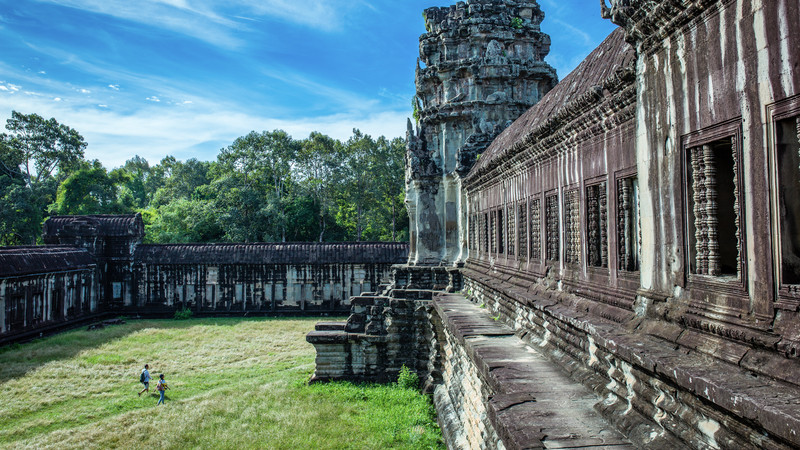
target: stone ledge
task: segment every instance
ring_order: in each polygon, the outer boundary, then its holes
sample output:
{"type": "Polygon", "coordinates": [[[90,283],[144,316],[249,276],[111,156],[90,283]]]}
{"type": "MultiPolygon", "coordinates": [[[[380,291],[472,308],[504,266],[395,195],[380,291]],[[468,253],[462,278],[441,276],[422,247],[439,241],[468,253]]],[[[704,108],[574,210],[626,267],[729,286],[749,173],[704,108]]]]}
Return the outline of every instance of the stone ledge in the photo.
{"type": "Polygon", "coordinates": [[[605,422],[592,406],[600,400],[587,388],[572,380],[542,355],[522,342],[506,325],[490,317],[487,313],[458,294],[442,294],[435,299],[434,306],[445,328],[463,347],[482,380],[494,394],[487,399],[487,415],[506,449],[515,449],[595,447],[614,448],[634,448],[629,440],[605,422]]]}
{"type": "Polygon", "coordinates": [[[519,298],[520,287],[507,282],[492,280],[484,275],[465,269],[464,278],[475,278],[480,283],[500,292],[506,296],[584,332],[593,339],[595,345],[637,368],[666,380],[702,399],[710,402],[740,420],[751,421],[764,430],[787,441],[796,446],[800,444],[800,387],[765,375],[764,368],[795,366],[796,362],[787,359],[778,354],[751,348],[742,356],[741,363],[744,367],[711,357],[669,341],[640,332],[629,330],[619,324],[587,312],[576,310],[553,299],[563,299],[570,295],[554,291],[547,297],[532,294],[533,287],[523,298],[519,298]],[[753,371],[758,370],[761,376],[753,371]]]}
{"type": "Polygon", "coordinates": [[[384,335],[368,335],[361,333],[348,333],[341,331],[312,331],[305,336],[308,343],[315,344],[339,344],[359,342],[380,343],[384,343],[388,341],[387,337],[384,335]]]}

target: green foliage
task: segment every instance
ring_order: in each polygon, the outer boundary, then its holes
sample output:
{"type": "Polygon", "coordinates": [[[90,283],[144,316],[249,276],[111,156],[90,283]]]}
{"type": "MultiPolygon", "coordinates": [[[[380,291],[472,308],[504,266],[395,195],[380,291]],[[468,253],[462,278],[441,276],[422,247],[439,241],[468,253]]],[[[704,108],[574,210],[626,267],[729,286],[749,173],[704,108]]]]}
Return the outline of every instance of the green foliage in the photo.
{"type": "Polygon", "coordinates": [[[518,17],[515,17],[511,19],[511,26],[516,29],[521,29],[523,26],[523,22],[522,18],[518,17]]]}
{"type": "Polygon", "coordinates": [[[187,308],[183,308],[175,311],[174,316],[174,320],[186,320],[190,319],[193,315],[193,313],[191,309],[187,308]]]}
{"type": "Polygon", "coordinates": [[[251,132],[221,150],[216,161],[179,160],[169,155],[153,166],[141,156],[134,156],[121,167],[109,171],[96,161],[88,162],[83,159],[84,140],[75,130],[34,114],[27,116],[14,112],[6,127],[12,133],[0,135],[0,211],[0,245],[32,244],[40,239],[42,223],[49,214],[106,214],[141,213],[146,227],[146,241],[152,243],[330,241],[395,241],[408,239],[408,223],[404,201],[404,177],[405,143],[403,139],[372,138],[356,129],[346,143],[315,132],[306,139],[296,140],[282,130],[251,132]]]}
{"type": "Polygon", "coordinates": [[[415,120],[418,124],[419,123],[420,117],[420,111],[419,98],[415,95],[412,99],[412,110],[413,108],[412,116],[415,120]]]}
{"type": "Polygon", "coordinates": [[[398,386],[405,389],[411,389],[415,390],[419,388],[419,375],[413,372],[403,364],[398,376],[398,386]]]}

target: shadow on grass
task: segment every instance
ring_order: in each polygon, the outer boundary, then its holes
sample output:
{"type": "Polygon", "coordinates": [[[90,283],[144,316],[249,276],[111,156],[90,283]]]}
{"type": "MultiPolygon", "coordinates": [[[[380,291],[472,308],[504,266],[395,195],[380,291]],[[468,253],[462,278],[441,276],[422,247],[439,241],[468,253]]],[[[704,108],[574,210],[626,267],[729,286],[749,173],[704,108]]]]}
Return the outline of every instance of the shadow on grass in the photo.
{"type": "MultiPolygon", "coordinates": [[[[22,344],[14,344],[0,348],[0,384],[23,377],[27,374],[49,363],[70,359],[83,352],[94,349],[146,329],[173,329],[190,328],[196,326],[209,326],[232,327],[245,322],[260,322],[294,320],[319,320],[319,318],[299,317],[260,317],[246,318],[237,317],[233,318],[201,318],[184,320],[162,319],[133,319],[122,325],[109,326],[99,330],[88,330],[84,328],[68,331],[22,344]]],[[[136,361],[107,361],[111,363],[139,363],[136,361]]],[[[100,359],[98,363],[106,362],[100,359]]]]}

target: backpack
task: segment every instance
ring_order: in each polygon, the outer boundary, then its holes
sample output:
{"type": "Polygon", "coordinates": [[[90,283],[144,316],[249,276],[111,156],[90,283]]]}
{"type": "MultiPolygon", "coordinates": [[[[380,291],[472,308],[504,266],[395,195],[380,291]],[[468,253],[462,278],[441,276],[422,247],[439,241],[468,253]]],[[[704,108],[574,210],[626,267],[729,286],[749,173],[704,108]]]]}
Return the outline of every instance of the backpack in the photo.
{"type": "Polygon", "coordinates": [[[144,384],[145,382],[145,375],[144,371],[143,371],[140,376],[140,383],[144,384]]]}

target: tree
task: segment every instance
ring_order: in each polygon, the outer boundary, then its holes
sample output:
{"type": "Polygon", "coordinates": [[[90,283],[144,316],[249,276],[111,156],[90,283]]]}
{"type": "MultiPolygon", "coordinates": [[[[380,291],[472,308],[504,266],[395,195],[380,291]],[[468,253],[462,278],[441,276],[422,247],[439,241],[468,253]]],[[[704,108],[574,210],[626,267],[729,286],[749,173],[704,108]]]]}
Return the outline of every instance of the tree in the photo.
{"type": "Polygon", "coordinates": [[[51,213],[61,215],[116,214],[130,213],[134,211],[135,200],[129,191],[125,191],[130,195],[122,196],[118,195],[125,182],[130,182],[130,176],[126,170],[114,170],[110,175],[96,159],[91,166],[85,167],[73,173],[59,185],[55,202],[49,208],[51,213]]]}
{"type": "Polygon", "coordinates": [[[344,151],[341,142],[320,133],[312,132],[308,139],[303,141],[299,155],[298,174],[306,195],[312,199],[313,208],[317,210],[317,215],[319,233],[316,239],[323,243],[328,226],[328,220],[331,210],[335,204],[335,193],[340,190],[341,176],[341,163],[344,151]]]}
{"type": "Polygon", "coordinates": [[[11,118],[7,120],[6,127],[9,133],[0,134],[0,210],[4,212],[0,217],[0,244],[11,245],[24,243],[33,244],[39,239],[41,232],[41,225],[46,215],[47,206],[55,199],[57,186],[83,163],[83,154],[87,144],[79,133],[70,127],[60,124],[53,118],[46,120],[36,114],[24,115],[13,110],[11,118]]]}

